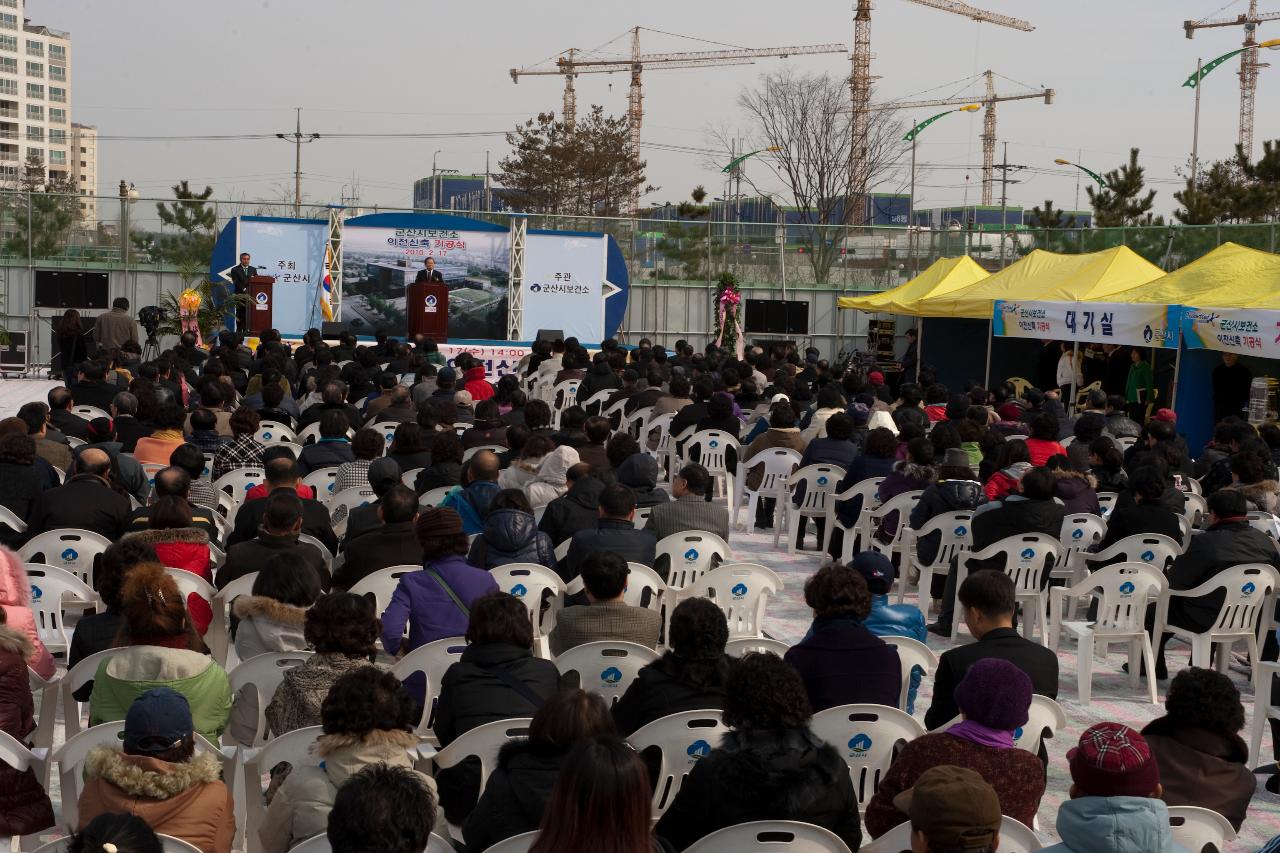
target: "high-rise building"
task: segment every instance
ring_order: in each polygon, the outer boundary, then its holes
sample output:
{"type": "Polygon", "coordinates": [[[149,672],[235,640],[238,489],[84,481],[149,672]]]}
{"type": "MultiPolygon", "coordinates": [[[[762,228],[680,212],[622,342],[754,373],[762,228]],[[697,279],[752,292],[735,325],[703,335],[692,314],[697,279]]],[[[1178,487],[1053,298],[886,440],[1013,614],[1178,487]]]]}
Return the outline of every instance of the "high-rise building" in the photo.
{"type": "Polygon", "coordinates": [[[70,148],[72,181],[80,197],[81,220],[86,227],[94,227],[97,221],[97,170],[96,166],[98,130],[96,126],[72,123],[70,148]]]}

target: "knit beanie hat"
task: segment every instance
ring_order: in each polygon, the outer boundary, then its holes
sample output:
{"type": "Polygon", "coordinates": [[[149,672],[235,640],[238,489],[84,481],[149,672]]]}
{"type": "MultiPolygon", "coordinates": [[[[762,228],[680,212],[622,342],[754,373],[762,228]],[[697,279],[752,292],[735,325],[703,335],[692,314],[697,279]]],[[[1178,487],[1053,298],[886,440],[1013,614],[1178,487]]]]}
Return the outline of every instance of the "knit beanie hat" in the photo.
{"type": "Polygon", "coordinates": [[[429,538],[462,535],[463,531],[462,521],[457,511],[451,508],[426,508],[421,511],[415,524],[415,535],[419,542],[429,538]]]}
{"type": "Polygon", "coordinates": [[[1028,713],[1032,698],[1032,684],[1028,675],[1011,662],[996,658],[986,658],[978,661],[971,666],[955,689],[954,699],[966,718],[993,729],[1011,731],[1025,725],[1030,717],[1028,713]]]}
{"type": "Polygon", "coordinates": [[[1122,724],[1109,722],[1095,725],[1081,735],[1077,747],[1068,751],[1067,756],[1073,781],[1083,794],[1091,796],[1118,796],[1149,797],[1154,793],[1160,781],[1157,763],[1142,735],[1122,724]]]}

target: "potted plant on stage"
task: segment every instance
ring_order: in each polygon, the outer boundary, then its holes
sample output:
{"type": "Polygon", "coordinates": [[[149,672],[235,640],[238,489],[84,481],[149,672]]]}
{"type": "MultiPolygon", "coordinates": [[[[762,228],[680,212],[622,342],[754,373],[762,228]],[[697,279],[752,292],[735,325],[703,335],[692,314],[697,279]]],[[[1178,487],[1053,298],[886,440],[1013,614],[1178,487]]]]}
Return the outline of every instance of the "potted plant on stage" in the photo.
{"type": "Polygon", "coordinates": [[[742,299],[736,276],[726,272],[719,276],[713,304],[713,310],[715,318],[713,333],[717,347],[734,350],[737,359],[742,360],[744,353],[744,344],[740,313],[742,299]]]}
{"type": "Polygon", "coordinates": [[[207,274],[196,266],[184,265],[178,271],[187,286],[180,295],[169,292],[163,294],[160,301],[161,322],[157,330],[158,334],[179,336],[187,331],[195,332],[199,343],[212,339],[225,324],[226,317],[240,308],[248,308],[252,302],[248,294],[232,294],[227,283],[210,281],[207,274]]]}

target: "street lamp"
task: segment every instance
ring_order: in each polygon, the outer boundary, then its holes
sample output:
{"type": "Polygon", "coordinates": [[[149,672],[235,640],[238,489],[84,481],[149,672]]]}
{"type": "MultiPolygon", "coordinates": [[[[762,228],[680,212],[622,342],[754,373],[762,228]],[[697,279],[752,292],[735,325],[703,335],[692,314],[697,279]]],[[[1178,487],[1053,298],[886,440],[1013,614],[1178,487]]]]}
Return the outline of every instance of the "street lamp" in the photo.
{"type": "Polygon", "coordinates": [[[1053,161],[1058,165],[1071,166],[1078,169],[1087,175],[1099,184],[1100,188],[1107,189],[1108,185],[1104,179],[1097,173],[1077,163],[1061,158],[1057,158],[1053,161]]]}
{"type": "Polygon", "coordinates": [[[1198,166],[1198,143],[1200,108],[1200,82],[1210,73],[1228,60],[1255,47],[1259,48],[1276,49],[1280,48],[1280,39],[1273,39],[1231,51],[1212,60],[1207,64],[1198,60],[1196,71],[1183,82],[1182,87],[1192,88],[1196,91],[1193,130],[1193,142],[1191,164],[1191,184],[1194,189],[1196,181],[1198,166]]]}
{"type": "Polygon", "coordinates": [[[911,162],[909,207],[907,220],[908,238],[908,252],[912,259],[913,277],[917,268],[914,247],[914,200],[916,165],[916,154],[917,138],[923,130],[946,115],[958,112],[975,112],[981,109],[981,105],[975,103],[939,113],[914,126],[902,139],[911,142],[911,162]]]}

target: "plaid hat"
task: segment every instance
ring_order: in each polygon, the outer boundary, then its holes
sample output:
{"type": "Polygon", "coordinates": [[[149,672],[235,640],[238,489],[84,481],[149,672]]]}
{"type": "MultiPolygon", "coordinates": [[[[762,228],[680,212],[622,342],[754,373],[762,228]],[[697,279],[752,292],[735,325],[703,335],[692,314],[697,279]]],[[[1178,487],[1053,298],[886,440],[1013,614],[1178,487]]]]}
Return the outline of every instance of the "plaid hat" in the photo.
{"type": "Polygon", "coordinates": [[[1176,413],[1172,410],[1168,408],[1160,408],[1154,414],[1153,419],[1159,421],[1167,422],[1172,424],[1176,424],[1177,418],[1176,413]]]}
{"type": "Polygon", "coordinates": [[[968,454],[960,448],[948,448],[945,452],[942,465],[946,467],[956,467],[973,468],[968,454]]]}
{"type": "Polygon", "coordinates": [[[909,816],[913,829],[924,833],[932,848],[980,849],[991,844],[997,836],[1002,820],[999,800],[993,788],[975,770],[948,765],[940,765],[928,769],[917,778],[914,786],[892,798],[894,807],[909,816]]]}
{"type": "Polygon", "coordinates": [[[868,381],[873,385],[884,385],[885,381],[884,374],[879,371],[871,371],[868,375],[868,381]]]}
{"type": "Polygon", "coordinates": [[[387,457],[382,457],[373,461],[368,468],[367,478],[371,486],[376,486],[389,482],[393,483],[399,481],[402,471],[397,461],[387,457]]]}
{"type": "Polygon", "coordinates": [[[106,437],[114,433],[114,425],[112,419],[108,417],[97,417],[89,421],[87,429],[90,438],[97,439],[106,437]]]}
{"type": "Polygon", "coordinates": [[[1033,691],[1030,677],[1016,665],[1004,659],[984,658],[971,665],[954,691],[954,699],[966,718],[993,729],[1012,731],[1027,724],[1033,691]]]}
{"type": "Polygon", "coordinates": [[[436,375],[438,385],[440,382],[448,383],[456,382],[457,377],[457,373],[454,368],[446,366],[440,369],[436,375]]]}
{"type": "Polygon", "coordinates": [[[850,564],[851,568],[863,576],[871,593],[875,595],[886,594],[892,586],[896,574],[894,566],[890,559],[880,552],[869,550],[860,553],[855,556],[850,564]]]}
{"type": "Polygon", "coordinates": [[[126,714],[124,730],[121,734],[125,752],[131,754],[143,754],[165,752],[193,734],[192,716],[187,699],[180,693],[168,687],[157,687],[149,690],[137,697],[130,706],[126,714]]]}
{"type": "Polygon", "coordinates": [[[1092,726],[1081,735],[1077,747],[1068,751],[1067,756],[1073,781],[1086,795],[1150,797],[1160,783],[1158,767],[1146,741],[1138,732],[1118,723],[1107,722],[1092,726]]]}
{"type": "Polygon", "coordinates": [[[849,412],[852,419],[856,425],[862,425],[866,424],[870,417],[871,412],[870,407],[860,402],[856,402],[850,407],[849,412]]]}

